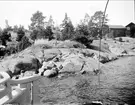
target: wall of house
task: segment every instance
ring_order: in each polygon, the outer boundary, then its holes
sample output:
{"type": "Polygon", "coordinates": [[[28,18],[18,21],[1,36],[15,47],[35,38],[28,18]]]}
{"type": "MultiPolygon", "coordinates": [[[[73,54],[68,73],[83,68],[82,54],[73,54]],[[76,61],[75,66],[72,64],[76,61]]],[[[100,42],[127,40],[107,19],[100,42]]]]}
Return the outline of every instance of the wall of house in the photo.
{"type": "Polygon", "coordinates": [[[110,29],[108,35],[109,38],[121,37],[126,36],[126,29],[110,29]]]}

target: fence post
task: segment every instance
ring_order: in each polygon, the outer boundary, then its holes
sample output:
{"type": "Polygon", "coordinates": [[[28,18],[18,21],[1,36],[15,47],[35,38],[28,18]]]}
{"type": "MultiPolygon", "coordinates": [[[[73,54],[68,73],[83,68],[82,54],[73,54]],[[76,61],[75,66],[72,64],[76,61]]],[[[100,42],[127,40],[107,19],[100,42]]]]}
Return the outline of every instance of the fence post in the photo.
{"type": "Polygon", "coordinates": [[[12,99],[12,91],[11,86],[9,82],[4,83],[6,84],[7,92],[9,99],[12,99]]]}

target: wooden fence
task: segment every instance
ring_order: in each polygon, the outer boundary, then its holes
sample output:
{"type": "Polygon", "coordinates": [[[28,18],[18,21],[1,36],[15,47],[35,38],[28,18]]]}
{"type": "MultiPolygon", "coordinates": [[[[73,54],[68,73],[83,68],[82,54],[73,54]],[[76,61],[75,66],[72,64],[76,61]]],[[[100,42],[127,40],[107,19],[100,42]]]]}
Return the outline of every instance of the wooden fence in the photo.
{"type": "Polygon", "coordinates": [[[4,79],[0,79],[0,105],[32,105],[33,103],[33,82],[41,78],[42,77],[38,75],[34,75],[32,76],[26,77],[14,80],[9,78],[4,79]]]}

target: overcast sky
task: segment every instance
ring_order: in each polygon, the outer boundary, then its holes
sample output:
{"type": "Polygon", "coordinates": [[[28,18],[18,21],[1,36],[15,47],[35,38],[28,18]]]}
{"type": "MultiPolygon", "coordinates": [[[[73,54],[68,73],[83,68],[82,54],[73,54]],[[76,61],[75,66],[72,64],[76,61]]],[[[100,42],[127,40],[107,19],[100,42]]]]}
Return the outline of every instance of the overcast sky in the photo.
{"type": "MultiPolygon", "coordinates": [[[[64,18],[66,12],[71,19],[74,25],[78,23],[79,23],[80,20],[84,18],[85,14],[86,13],[87,13],[91,16],[97,11],[102,10],[100,11],[104,11],[105,5],[107,0],[92,0],[88,1],[0,1],[0,27],[4,28],[5,26],[5,19],[7,19],[10,26],[19,25],[24,25],[26,29],[31,22],[30,19],[31,18],[33,13],[34,13],[38,10],[44,13],[42,14],[47,17],[46,21],[48,19],[51,14],[56,24],[61,24],[61,23],[64,18]]],[[[131,22],[135,22],[134,17],[134,0],[110,0],[109,4],[108,4],[107,12],[109,20],[109,23],[107,24],[118,25],[124,25],[124,26],[131,22]]]]}

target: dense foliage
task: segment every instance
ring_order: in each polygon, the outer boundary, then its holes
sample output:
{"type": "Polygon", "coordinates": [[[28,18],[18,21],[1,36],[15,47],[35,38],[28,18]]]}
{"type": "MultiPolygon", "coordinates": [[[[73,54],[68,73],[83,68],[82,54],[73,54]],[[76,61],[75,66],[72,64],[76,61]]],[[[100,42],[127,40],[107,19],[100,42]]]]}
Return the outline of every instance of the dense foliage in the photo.
{"type": "Polygon", "coordinates": [[[18,42],[22,40],[23,36],[25,35],[24,28],[23,27],[19,27],[17,30],[17,36],[16,41],[18,41],[18,42]]]}
{"type": "Polygon", "coordinates": [[[17,52],[19,52],[25,49],[31,45],[31,43],[30,43],[28,38],[25,36],[23,36],[21,40],[17,45],[17,52]]]}
{"type": "Polygon", "coordinates": [[[50,26],[47,26],[45,30],[45,28],[41,28],[33,30],[30,35],[32,40],[41,39],[49,39],[49,40],[53,39],[53,34],[52,30],[50,26]]]}
{"type": "Polygon", "coordinates": [[[8,29],[7,28],[3,29],[3,30],[0,35],[0,39],[1,45],[6,46],[7,46],[7,41],[11,41],[11,34],[10,34],[8,29]]]}

